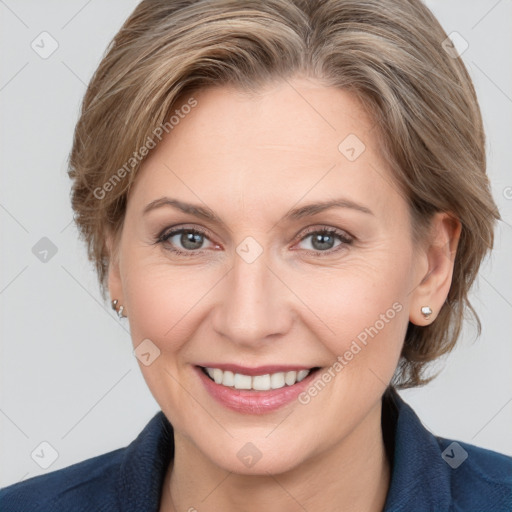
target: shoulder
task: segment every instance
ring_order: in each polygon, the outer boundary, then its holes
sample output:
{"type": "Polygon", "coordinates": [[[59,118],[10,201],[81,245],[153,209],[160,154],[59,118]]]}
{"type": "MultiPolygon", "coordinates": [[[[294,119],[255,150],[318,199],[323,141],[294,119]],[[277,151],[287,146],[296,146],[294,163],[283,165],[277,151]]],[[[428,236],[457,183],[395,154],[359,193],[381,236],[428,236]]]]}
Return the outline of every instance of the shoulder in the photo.
{"type": "Polygon", "coordinates": [[[0,511],[5,512],[71,512],[82,512],[149,511],[158,510],[161,488],[168,465],[174,453],[173,428],[163,413],[159,411],[128,446],[86,460],[62,469],[43,475],[0,489],[0,511]]]}
{"type": "Polygon", "coordinates": [[[386,505],[385,512],[407,512],[425,509],[425,504],[429,505],[429,510],[456,512],[490,511],[499,512],[512,511],[512,457],[467,443],[434,435],[425,427],[412,408],[392,389],[385,396],[385,405],[388,428],[392,458],[392,477],[386,505]]]}
{"type": "Polygon", "coordinates": [[[3,512],[28,511],[41,511],[68,512],[72,510],[81,512],[92,511],[96,512],[117,510],[117,482],[119,474],[119,469],[125,447],[75,464],[65,468],[11,485],[0,490],[0,508],[3,512]]]}
{"type": "Polygon", "coordinates": [[[479,510],[512,511],[512,457],[460,441],[451,440],[436,436],[442,458],[447,465],[447,475],[449,479],[453,503],[457,505],[456,510],[479,510]]]}

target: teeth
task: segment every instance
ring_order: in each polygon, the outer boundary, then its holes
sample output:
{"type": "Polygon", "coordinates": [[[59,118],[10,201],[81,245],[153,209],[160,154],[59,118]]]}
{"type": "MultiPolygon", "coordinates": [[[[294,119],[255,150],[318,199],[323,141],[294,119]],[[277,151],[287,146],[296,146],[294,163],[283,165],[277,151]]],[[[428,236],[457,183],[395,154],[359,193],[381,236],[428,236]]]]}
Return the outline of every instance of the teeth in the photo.
{"type": "Polygon", "coordinates": [[[235,381],[233,372],[229,371],[225,371],[227,372],[223,372],[223,376],[221,384],[225,386],[233,386],[235,385],[235,381]]]}
{"type": "Polygon", "coordinates": [[[290,371],[285,374],[285,383],[290,386],[291,385],[293,385],[296,381],[297,372],[295,371],[290,371]]]}
{"type": "Polygon", "coordinates": [[[278,373],[272,374],[270,377],[270,385],[272,389],[278,389],[285,386],[285,374],[284,372],[280,372],[278,373]]]}
{"type": "Polygon", "coordinates": [[[273,389],[280,389],[286,385],[291,386],[301,381],[308,376],[311,370],[306,370],[283,372],[255,376],[251,376],[222,370],[217,368],[205,368],[207,373],[216,383],[224,386],[242,390],[248,390],[267,391],[273,389]]]}
{"type": "MultiPolygon", "coordinates": [[[[252,379],[250,376],[239,374],[238,373],[234,375],[234,385],[235,389],[244,389],[246,390],[251,389],[252,385],[252,379]]],[[[226,385],[225,380],[224,378],[223,381],[223,385],[226,385]]]]}
{"type": "Polygon", "coordinates": [[[208,372],[210,376],[212,376],[214,380],[217,384],[221,384],[223,380],[223,374],[222,370],[216,368],[214,369],[213,370],[213,377],[212,374],[209,372],[208,372]]]}
{"type": "Polygon", "coordinates": [[[309,370],[302,370],[298,372],[297,373],[297,381],[299,382],[301,381],[309,374],[309,370]]]}

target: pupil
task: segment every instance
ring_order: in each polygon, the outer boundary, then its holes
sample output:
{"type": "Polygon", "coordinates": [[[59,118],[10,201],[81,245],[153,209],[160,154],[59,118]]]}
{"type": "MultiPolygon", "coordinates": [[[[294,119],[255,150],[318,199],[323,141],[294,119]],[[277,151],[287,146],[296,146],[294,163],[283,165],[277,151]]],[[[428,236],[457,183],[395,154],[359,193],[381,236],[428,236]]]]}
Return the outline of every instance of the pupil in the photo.
{"type": "Polygon", "coordinates": [[[202,243],[202,235],[200,234],[192,233],[188,232],[190,233],[182,233],[181,240],[180,240],[184,247],[190,249],[196,249],[200,247],[202,243]],[[199,245],[197,246],[193,245],[195,244],[199,245]]]}
{"type": "Polygon", "coordinates": [[[331,235],[327,234],[317,234],[317,235],[313,237],[313,242],[312,242],[315,249],[328,249],[332,248],[333,242],[333,238],[331,235]],[[327,240],[330,239],[330,244],[327,240]]]}

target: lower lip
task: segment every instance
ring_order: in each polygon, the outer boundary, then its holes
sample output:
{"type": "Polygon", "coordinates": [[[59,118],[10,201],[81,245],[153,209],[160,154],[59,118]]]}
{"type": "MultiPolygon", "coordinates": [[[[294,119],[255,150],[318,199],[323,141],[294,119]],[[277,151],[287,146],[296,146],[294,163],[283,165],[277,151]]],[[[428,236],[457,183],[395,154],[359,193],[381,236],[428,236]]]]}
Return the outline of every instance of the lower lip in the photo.
{"type": "Polygon", "coordinates": [[[201,368],[196,366],[194,368],[206,389],[214,399],[227,408],[241,413],[252,414],[265,414],[276,410],[296,400],[299,394],[304,391],[319,372],[318,370],[311,373],[301,381],[291,386],[285,386],[278,389],[266,391],[240,390],[224,386],[216,383],[207,376],[205,374],[201,368]]]}

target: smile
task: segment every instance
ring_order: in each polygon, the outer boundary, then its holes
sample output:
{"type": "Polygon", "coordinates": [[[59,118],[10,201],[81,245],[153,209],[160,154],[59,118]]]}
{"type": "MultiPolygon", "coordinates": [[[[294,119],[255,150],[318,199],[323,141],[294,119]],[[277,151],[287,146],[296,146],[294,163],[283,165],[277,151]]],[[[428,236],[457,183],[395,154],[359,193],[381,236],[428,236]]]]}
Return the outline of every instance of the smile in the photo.
{"type": "Polygon", "coordinates": [[[234,373],[231,371],[224,371],[218,368],[207,368],[202,369],[215,383],[223,386],[240,390],[268,391],[272,389],[279,389],[285,386],[292,386],[306,378],[315,368],[306,370],[279,372],[253,376],[240,373],[234,373]]]}
{"type": "Polygon", "coordinates": [[[234,365],[221,365],[225,368],[219,368],[212,364],[195,366],[194,369],[208,394],[221,405],[238,413],[258,415],[273,412],[286,405],[299,404],[297,397],[309,386],[319,373],[320,367],[313,367],[308,369],[304,367],[278,366],[270,366],[257,368],[245,368],[234,365]]]}

